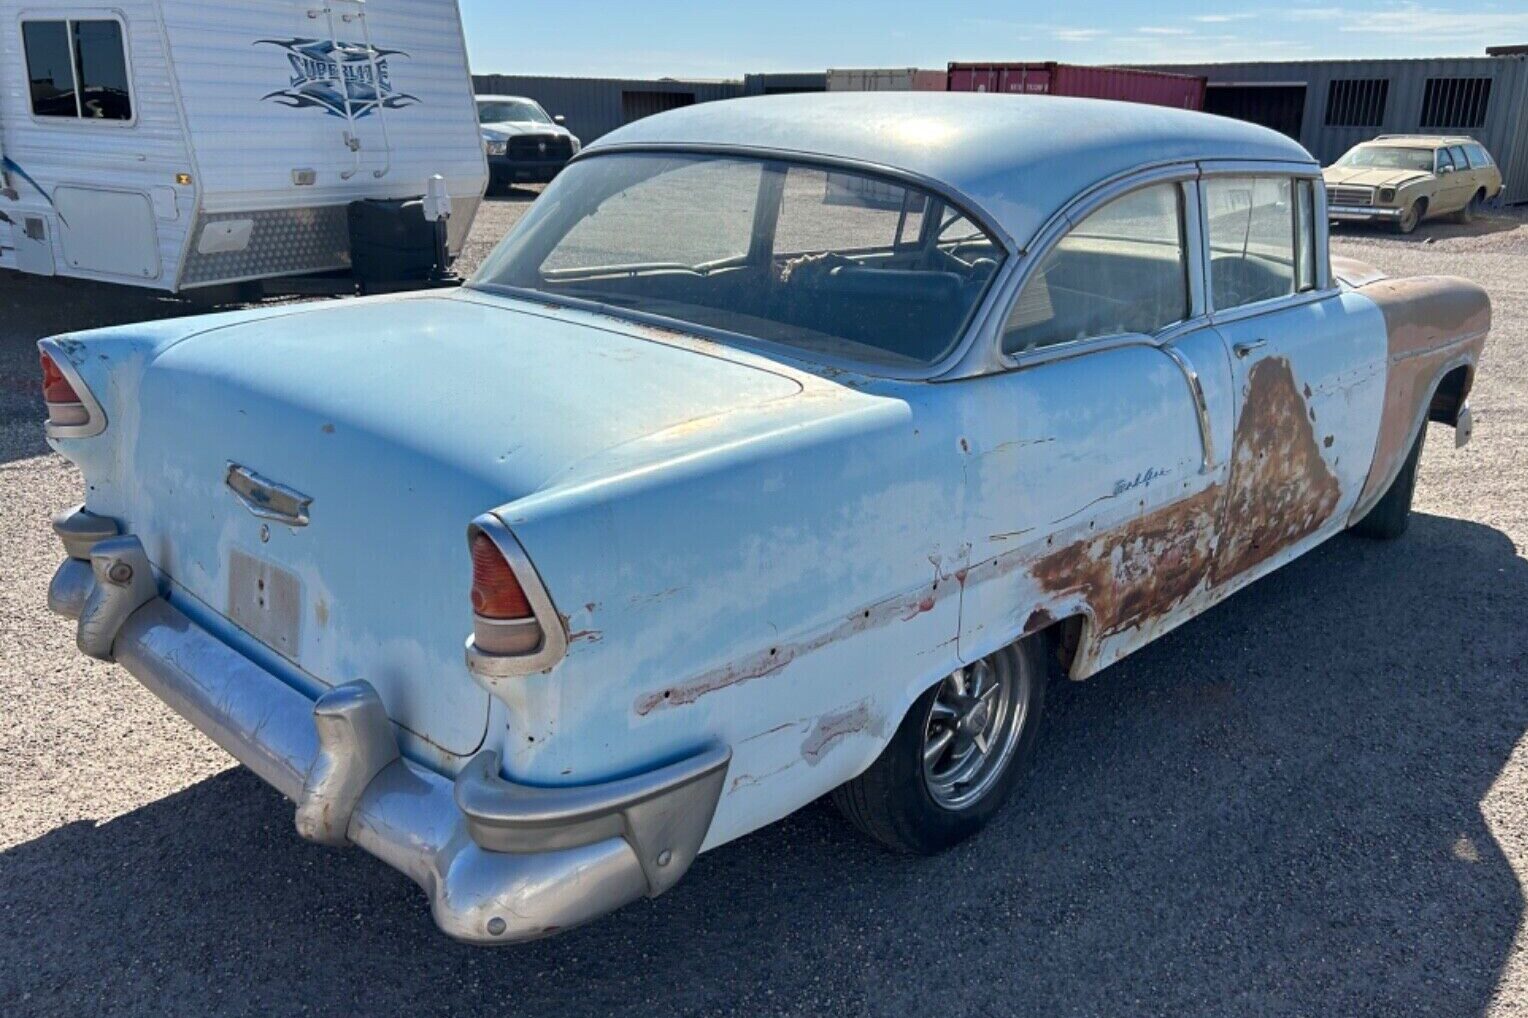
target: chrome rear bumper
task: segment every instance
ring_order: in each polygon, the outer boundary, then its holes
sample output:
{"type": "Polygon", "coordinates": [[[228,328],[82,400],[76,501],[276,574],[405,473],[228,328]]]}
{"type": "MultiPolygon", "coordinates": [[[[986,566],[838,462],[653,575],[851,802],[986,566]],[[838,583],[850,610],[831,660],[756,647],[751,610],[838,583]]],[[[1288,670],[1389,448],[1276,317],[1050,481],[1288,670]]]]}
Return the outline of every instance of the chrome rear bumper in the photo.
{"type": "Polygon", "coordinates": [[[60,566],[48,591],[51,610],[79,621],[78,642],[83,653],[117,663],[239,761],[296,803],[296,825],[303,838],[334,846],[353,843],[413,879],[429,896],[433,917],[445,934],[475,944],[504,944],[536,938],[595,918],[641,897],[658,895],[678,881],[697,855],[715,811],[731,754],[726,746],[713,745],[686,759],[640,775],[600,785],[551,789],[520,786],[501,778],[498,754],[488,750],[475,757],[454,781],[402,757],[381,700],[371,685],[359,681],[330,690],[315,701],[233,649],[161,597],[157,578],[137,538],[111,536],[113,522],[77,509],[54,523],[71,557],[60,566]]]}

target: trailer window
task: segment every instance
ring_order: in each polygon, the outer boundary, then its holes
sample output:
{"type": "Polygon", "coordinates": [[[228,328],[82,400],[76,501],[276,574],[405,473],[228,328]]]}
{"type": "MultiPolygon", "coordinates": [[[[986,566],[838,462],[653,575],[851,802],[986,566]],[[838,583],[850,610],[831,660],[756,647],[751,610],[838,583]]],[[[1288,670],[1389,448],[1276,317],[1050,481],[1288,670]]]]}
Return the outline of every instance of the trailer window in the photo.
{"type": "Polygon", "coordinates": [[[121,23],[113,19],[85,20],[28,21],[22,25],[33,114],[38,117],[116,121],[132,121],[133,115],[126,52],[121,23]]]}

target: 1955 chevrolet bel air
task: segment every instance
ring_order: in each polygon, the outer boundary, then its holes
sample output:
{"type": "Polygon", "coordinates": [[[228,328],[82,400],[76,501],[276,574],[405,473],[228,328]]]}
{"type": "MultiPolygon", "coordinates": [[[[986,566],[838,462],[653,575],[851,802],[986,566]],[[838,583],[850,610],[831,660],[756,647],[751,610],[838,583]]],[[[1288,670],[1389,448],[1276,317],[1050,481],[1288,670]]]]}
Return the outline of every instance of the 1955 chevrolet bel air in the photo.
{"type": "Polygon", "coordinates": [[[478,944],[544,936],[674,886],[697,856],[829,793],[862,830],[893,848],[932,853],[976,832],[1007,799],[1032,755],[1049,672],[1085,679],[1339,532],[1394,538],[1405,529],[1428,421],[1470,438],[1469,394],[1490,321],[1486,294],[1458,278],[1397,279],[1329,257],[1322,169],[1297,143],[1257,126],[1183,111],[1066,98],[881,93],[775,97],[708,104],[641,120],[592,145],[557,179],[463,290],[273,308],[43,340],[50,442],[83,471],[87,500],[55,521],[67,556],[49,593],[88,656],[115,661],[295,804],[302,837],[364,848],[421,884],[445,933],[478,944]]]}

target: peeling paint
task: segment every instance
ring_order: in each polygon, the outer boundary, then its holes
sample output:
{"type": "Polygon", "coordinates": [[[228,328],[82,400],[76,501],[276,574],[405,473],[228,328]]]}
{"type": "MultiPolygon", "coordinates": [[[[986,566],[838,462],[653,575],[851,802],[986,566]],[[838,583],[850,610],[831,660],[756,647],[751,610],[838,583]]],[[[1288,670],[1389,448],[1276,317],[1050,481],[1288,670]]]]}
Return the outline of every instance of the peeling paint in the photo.
{"type": "Polygon", "coordinates": [[[633,708],[638,716],[645,716],[657,710],[689,705],[714,692],[771,675],[783,669],[796,659],[839,641],[896,621],[910,621],[932,610],[952,591],[959,591],[958,585],[936,582],[911,594],[887,599],[855,611],[797,641],[779,644],[705,672],[688,681],[639,696],[633,708]]]}
{"type": "Polygon", "coordinates": [[[1215,586],[1235,578],[1315,532],[1333,516],[1341,498],[1340,483],[1323,458],[1311,423],[1314,415],[1301,396],[1288,360],[1271,356],[1256,363],[1248,374],[1245,399],[1234,439],[1221,540],[1211,580],[1215,586]]]}
{"type": "Polygon", "coordinates": [[[1190,598],[1203,585],[1215,554],[1216,519],[1221,495],[1220,487],[1210,487],[1195,495],[1136,518],[1125,525],[1052,552],[1035,561],[1029,570],[1042,591],[1057,601],[1080,600],[1087,604],[1095,626],[1094,639],[1116,634],[1166,614],[1190,598]]]}
{"type": "Polygon", "coordinates": [[[884,732],[884,722],[880,717],[872,713],[868,701],[863,701],[850,709],[823,715],[801,746],[801,758],[814,767],[846,737],[863,733],[879,738],[884,732]]]}

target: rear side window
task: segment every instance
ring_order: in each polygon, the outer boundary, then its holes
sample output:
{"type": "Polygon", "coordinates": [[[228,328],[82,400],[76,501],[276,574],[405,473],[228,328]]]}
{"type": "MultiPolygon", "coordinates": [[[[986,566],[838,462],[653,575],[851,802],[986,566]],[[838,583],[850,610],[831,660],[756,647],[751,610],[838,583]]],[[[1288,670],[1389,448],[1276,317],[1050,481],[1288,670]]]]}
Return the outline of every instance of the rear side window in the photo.
{"type": "Polygon", "coordinates": [[[1449,151],[1456,169],[1464,170],[1470,168],[1471,164],[1467,157],[1465,150],[1459,146],[1451,146],[1449,151]]]}
{"type": "Polygon", "coordinates": [[[1297,247],[1298,289],[1302,292],[1317,289],[1316,247],[1317,241],[1314,207],[1315,202],[1313,181],[1301,180],[1296,182],[1297,212],[1297,247]]]}
{"type": "Polygon", "coordinates": [[[44,118],[132,121],[133,115],[126,50],[121,25],[116,19],[25,21],[22,26],[33,116],[44,118]]]}
{"type": "Polygon", "coordinates": [[[1294,182],[1290,177],[1210,177],[1205,186],[1207,221],[1210,245],[1212,298],[1215,309],[1225,310],[1293,294],[1296,289],[1294,182]]]}
{"type": "Polygon", "coordinates": [[[1465,146],[1471,167],[1476,168],[1490,166],[1492,162],[1489,155],[1482,145],[1475,144],[1465,146]]]}
{"type": "Polygon", "coordinates": [[[1090,214],[1047,253],[1025,286],[1006,326],[1003,350],[1012,355],[1061,344],[1120,334],[1152,334],[1188,316],[1189,295],[1180,188],[1175,184],[1160,184],[1127,194],[1090,214]]]}

